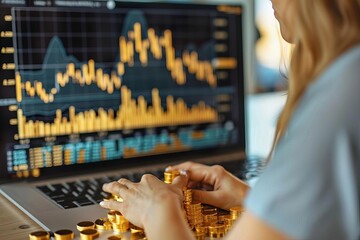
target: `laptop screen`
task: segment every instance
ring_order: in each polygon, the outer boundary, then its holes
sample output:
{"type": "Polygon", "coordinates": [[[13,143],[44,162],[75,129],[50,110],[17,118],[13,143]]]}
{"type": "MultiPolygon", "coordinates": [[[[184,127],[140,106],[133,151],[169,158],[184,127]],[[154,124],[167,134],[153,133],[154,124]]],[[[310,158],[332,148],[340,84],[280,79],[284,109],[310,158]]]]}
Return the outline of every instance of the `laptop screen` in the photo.
{"type": "Polygon", "coordinates": [[[239,4],[195,3],[95,1],[2,1],[0,12],[1,51],[0,66],[0,179],[32,178],[72,170],[91,169],[101,166],[160,161],[236,150],[245,152],[244,111],[244,69],[243,38],[244,6],[239,4]]]}

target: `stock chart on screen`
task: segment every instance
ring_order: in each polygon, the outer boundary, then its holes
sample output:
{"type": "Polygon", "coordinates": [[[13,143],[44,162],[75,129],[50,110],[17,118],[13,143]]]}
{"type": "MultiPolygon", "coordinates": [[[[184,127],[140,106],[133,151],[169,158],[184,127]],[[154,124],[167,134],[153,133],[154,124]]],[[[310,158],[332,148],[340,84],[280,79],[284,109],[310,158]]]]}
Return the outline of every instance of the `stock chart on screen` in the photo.
{"type": "Polygon", "coordinates": [[[244,140],[238,126],[243,125],[241,96],[243,76],[242,35],[241,27],[242,11],[241,6],[186,4],[117,2],[110,6],[104,1],[32,1],[22,4],[2,4],[0,13],[1,73],[0,103],[1,123],[1,176],[14,175],[20,176],[37,175],[40,169],[112,160],[122,161],[144,156],[155,156],[216,148],[235,145],[244,140]]]}

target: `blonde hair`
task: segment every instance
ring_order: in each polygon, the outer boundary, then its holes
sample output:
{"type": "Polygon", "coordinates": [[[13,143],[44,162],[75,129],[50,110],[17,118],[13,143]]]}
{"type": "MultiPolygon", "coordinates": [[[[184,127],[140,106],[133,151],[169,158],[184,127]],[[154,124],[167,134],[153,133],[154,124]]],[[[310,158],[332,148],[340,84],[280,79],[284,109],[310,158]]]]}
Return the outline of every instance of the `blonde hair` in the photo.
{"type": "Polygon", "coordinates": [[[273,146],[269,157],[270,157],[278,140],[284,135],[288,124],[298,104],[304,93],[311,83],[324,71],[326,67],[340,55],[353,46],[360,42],[360,0],[293,0],[296,16],[292,30],[296,33],[296,39],[294,39],[294,46],[289,71],[289,84],[287,101],[277,123],[273,146]]]}

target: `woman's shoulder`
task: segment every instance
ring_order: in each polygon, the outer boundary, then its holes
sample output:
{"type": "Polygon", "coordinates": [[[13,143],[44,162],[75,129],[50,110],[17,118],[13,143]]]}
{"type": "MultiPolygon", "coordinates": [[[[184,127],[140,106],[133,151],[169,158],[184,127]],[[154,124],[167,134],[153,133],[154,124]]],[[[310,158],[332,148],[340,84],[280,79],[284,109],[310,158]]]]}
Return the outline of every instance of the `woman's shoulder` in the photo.
{"type": "Polygon", "coordinates": [[[326,127],[339,127],[343,124],[349,127],[349,123],[354,122],[355,119],[360,121],[360,110],[359,106],[360,100],[360,96],[359,92],[360,88],[360,44],[338,57],[308,89],[304,95],[293,117],[293,121],[288,128],[293,128],[290,126],[308,122],[310,125],[316,119],[321,122],[324,128],[326,124],[330,125],[326,127]]]}
{"type": "Polygon", "coordinates": [[[344,94],[358,90],[359,88],[354,89],[355,86],[360,86],[360,43],[342,54],[329,65],[319,77],[315,80],[313,84],[309,87],[307,95],[323,95],[336,93],[337,94],[344,94]]]}

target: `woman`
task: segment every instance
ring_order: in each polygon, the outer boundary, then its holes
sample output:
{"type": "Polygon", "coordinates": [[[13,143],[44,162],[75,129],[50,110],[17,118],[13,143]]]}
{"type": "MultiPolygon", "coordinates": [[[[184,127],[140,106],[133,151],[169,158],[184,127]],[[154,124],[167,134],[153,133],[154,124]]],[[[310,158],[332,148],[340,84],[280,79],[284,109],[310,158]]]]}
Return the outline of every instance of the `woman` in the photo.
{"type": "Polygon", "coordinates": [[[194,197],[202,202],[225,208],[244,204],[247,210],[227,235],[225,239],[244,239],[248,240],[265,239],[360,239],[360,75],[360,0],[272,0],[276,18],[280,22],[282,37],[295,45],[290,66],[288,98],[283,111],[278,121],[273,153],[268,166],[251,191],[246,184],[238,180],[219,166],[210,167],[194,163],[186,163],[173,167],[182,171],[181,176],[176,178],[172,185],[167,185],[150,175],[145,175],[139,183],[133,183],[125,179],[104,185],[103,190],[123,196],[124,202],[101,202],[102,207],[119,210],[133,223],[144,228],[148,239],[182,240],[194,239],[181,213],[182,187],[193,182],[207,183],[213,185],[214,190],[209,192],[194,190],[194,197]]]}

